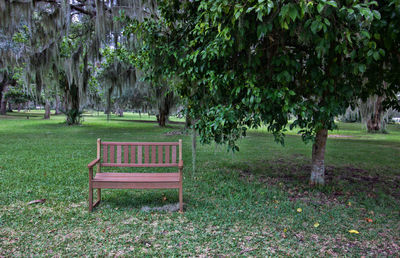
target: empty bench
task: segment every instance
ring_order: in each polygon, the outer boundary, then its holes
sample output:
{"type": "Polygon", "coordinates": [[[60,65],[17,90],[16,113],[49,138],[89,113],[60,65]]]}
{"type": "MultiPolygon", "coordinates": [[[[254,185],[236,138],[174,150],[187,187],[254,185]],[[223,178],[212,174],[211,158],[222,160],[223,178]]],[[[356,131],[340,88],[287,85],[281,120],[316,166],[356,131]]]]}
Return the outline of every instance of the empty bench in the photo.
{"type": "Polygon", "coordinates": [[[183,162],[182,157],[182,141],[176,142],[103,142],[99,138],[97,141],[97,158],[88,164],[89,172],[89,212],[101,202],[101,189],[158,189],[179,189],[179,206],[180,212],[183,212],[182,177],[183,162]],[[178,167],[177,173],[129,173],[107,172],[102,172],[101,167],[144,167],[148,168],[165,167],[178,167]],[[93,205],[93,189],[97,189],[97,200],[93,205]],[[93,175],[93,167],[97,165],[97,173],[93,175]]]}

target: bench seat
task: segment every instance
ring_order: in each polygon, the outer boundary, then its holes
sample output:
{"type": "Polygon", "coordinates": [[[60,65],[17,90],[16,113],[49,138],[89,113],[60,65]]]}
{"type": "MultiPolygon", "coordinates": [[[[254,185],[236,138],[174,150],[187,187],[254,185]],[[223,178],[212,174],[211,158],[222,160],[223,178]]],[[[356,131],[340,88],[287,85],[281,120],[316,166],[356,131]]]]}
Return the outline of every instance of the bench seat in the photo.
{"type": "Polygon", "coordinates": [[[97,173],[93,179],[93,182],[179,182],[179,173],[111,173],[106,173],[102,172],[104,173],[97,173]]]}
{"type": "Polygon", "coordinates": [[[179,177],[179,173],[115,173],[97,173],[92,182],[94,188],[125,189],[130,189],[134,188],[139,189],[156,189],[179,188],[180,184],[179,177]]]}

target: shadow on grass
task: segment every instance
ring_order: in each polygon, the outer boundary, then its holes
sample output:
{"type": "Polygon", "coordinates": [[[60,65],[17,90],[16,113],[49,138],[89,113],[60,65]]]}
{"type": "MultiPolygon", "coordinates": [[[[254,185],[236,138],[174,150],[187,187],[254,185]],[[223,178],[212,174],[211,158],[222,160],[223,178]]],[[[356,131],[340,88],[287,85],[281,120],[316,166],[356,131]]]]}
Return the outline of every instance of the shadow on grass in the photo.
{"type": "MultiPolygon", "coordinates": [[[[158,122],[153,120],[134,120],[118,119],[110,119],[113,121],[126,122],[130,122],[147,123],[158,124],[158,122]]],[[[185,122],[173,121],[169,121],[168,120],[167,125],[170,124],[181,124],[181,125],[185,124],[185,122]]]]}
{"type": "Polygon", "coordinates": [[[114,208],[123,208],[140,209],[144,206],[148,206],[152,207],[161,206],[168,204],[173,204],[179,202],[178,193],[177,189],[162,190],[148,189],[144,190],[134,189],[102,189],[102,200],[99,207],[100,209],[109,207],[114,208]]]}
{"type": "Polygon", "coordinates": [[[323,198],[328,202],[336,202],[338,198],[347,199],[356,195],[364,198],[377,199],[382,198],[380,197],[400,200],[400,176],[395,173],[382,174],[377,171],[370,171],[348,165],[340,166],[327,165],[325,173],[325,186],[316,188],[309,185],[311,165],[302,160],[289,160],[281,158],[279,159],[266,161],[262,160],[251,164],[242,164],[233,167],[238,171],[240,179],[249,182],[256,182],[271,185],[280,185],[284,187],[292,200],[303,199],[312,191],[324,194],[323,198]]]}

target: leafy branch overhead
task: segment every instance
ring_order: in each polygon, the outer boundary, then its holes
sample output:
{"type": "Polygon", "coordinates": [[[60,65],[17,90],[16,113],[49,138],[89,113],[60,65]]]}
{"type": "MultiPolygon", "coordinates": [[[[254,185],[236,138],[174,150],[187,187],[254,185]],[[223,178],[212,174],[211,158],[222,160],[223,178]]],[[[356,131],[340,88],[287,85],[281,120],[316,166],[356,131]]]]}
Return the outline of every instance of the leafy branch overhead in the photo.
{"type": "MultiPolygon", "coordinates": [[[[398,11],[398,1],[370,1],[363,3],[351,1],[240,1],[215,0],[211,1],[160,1],[159,6],[161,18],[148,20],[132,25],[142,39],[143,44],[136,57],[140,63],[167,78],[179,78],[175,88],[187,101],[192,116],[198,118],[197,126],[202,142],[226,143],[234,150],[239,150],[235,142],[245,134],[248,128],[256,128],[265,124],[279,142],[283,143],[285,127],[299,127],[304,141],[314,140],[313,155],[322,171],[327,130],[336,128],[334,119],[361,97],[372,94],[378,90],[382,92],[382,87],[372,87],[365,83],[365,73],[370,66],[385,55],[385,49],[377,44],[371,36],[371,27],[382,19],[381,8],[398,11]]],[[[383,90],[394,92],[394,85],[383,90]]]]}

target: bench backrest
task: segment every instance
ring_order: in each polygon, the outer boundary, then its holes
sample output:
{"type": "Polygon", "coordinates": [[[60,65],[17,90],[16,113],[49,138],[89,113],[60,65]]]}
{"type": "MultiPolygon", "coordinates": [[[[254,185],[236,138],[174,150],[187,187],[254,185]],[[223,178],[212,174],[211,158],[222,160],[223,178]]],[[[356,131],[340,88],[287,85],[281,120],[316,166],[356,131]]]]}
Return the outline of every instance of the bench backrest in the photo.
{"type": "Polygon", "coordinates": [[[180,160],[182,160],[182,141],[176,142],[102,142],[99,138],[97,141],[97,156],[100,160],[101,166],[110,167],[174,167],[178,166],[180,160]]]}

